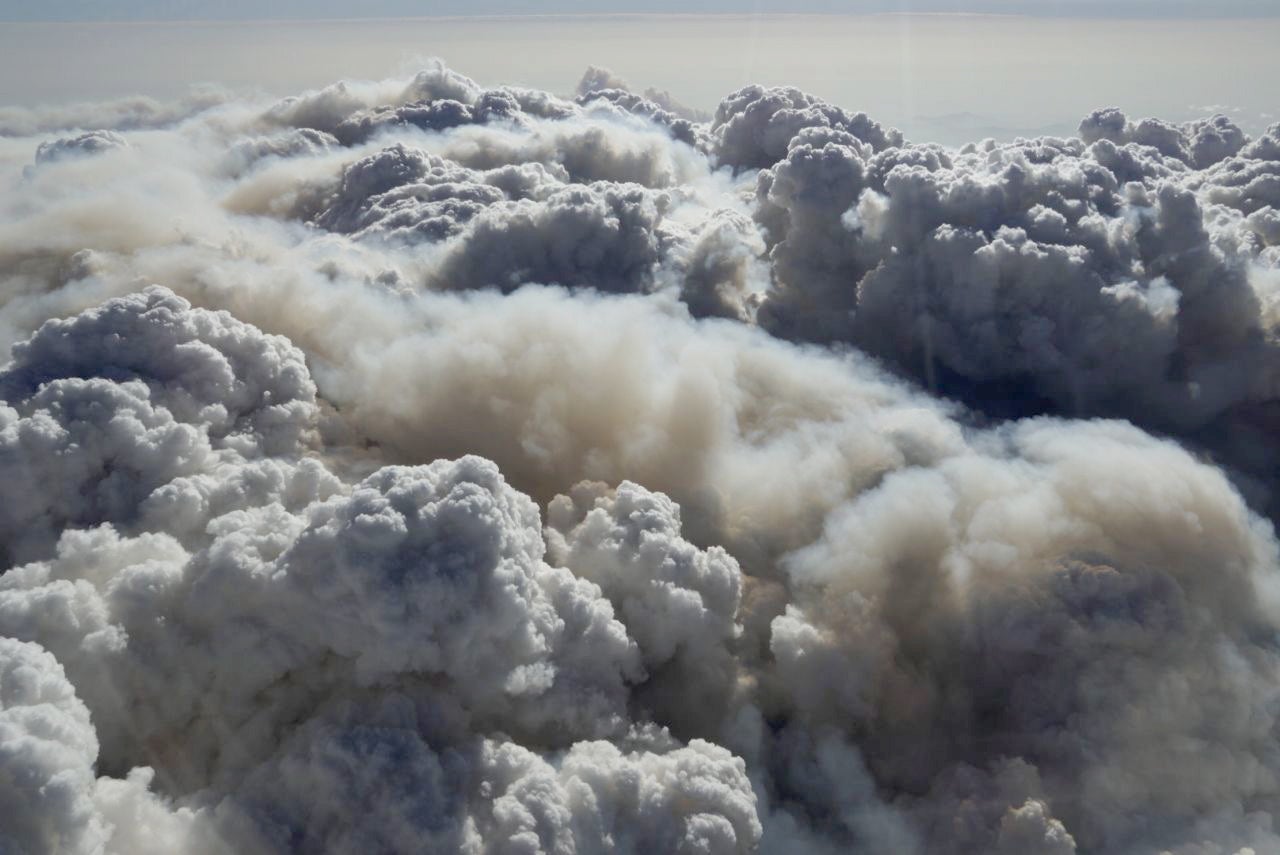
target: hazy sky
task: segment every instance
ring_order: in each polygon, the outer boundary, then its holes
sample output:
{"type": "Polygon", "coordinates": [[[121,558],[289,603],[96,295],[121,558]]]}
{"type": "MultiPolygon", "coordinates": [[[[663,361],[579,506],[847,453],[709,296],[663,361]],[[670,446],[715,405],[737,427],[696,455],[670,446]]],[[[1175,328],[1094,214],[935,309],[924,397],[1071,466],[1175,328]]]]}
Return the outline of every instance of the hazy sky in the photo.
{"type": "Polygon", "coordinates": [[[607,66],[637,87],[663,88],[693,107],[711,111],[724,95],[748,83],[794,85],[903,129],[912,138],[958,144],[975,138],[1072,132],[1081,117],[1097,107],[1118,106],[1132,114],[1182,120],[1222,110],[1254,134],[1280,117],[1275,81],[1280,79],[1280,0],[800,0],[661,0],[639,4],[623,0],[436,0],[346,0],[204,0],[112,0],[0,0],[0,18],[26,19],[0,26],[0,105],[28,106],[144,95],[171,99],[206,84],[281,96],[343,80],[409,76],[432,56],[486,84],[513,83],[569,94],[588,65],[607,66]],[[477,13],[536,11],[618,12],[641,4],[650,15],[543,15],[519,18],[475,17],[477,13]],[[893,14],[794,15],[796,9],[892,10],[893,14]],[[998,10],[1039,14],[900,14],[924,10],[998,10]],[[385,16],[464,13],[473,15],[390,21],[385,16]],[[1267,15],[1266,20],[1239,20],[1244,12],[1267,15]]]}
{"type": "Polygon", "coordinates": [[[977,12],[1034,15],[1191,17],[1280,16],[1280,0],[362,0],[356,3],[351,0],[0,0],[0,20],[150,20],[235,19],[518,14],[653,12],[822,12],[848,13],[907,12],[977,12]]]}
{"type": "Polygon", "coordinates": [[[142,94],[169,99],[205,82],[280,96],[346,79],[408,76],[432,55],[486,84],[516,83],[568,94],[588,65],[607,66],[637,86],[663,88],[695,107],[711,111],[722,96],[747,83],[792,84],[901,128],[913,138],[955,143],[985,136],[1071,132],[1081,117],[1097,107],[1116,105],[1135,115],[1179,120],[1224,110],[1253,133],[1280,117],[1275,81],[1280,78],[1280,18],[1263,21],[1211,20],[1119,20],[973,16],[899,15],[816,17],[799,15],[655,16],[333,22],[91,23],[18,23],[0,27],[0,105],[28,105],[102,99],[142,94]]]}

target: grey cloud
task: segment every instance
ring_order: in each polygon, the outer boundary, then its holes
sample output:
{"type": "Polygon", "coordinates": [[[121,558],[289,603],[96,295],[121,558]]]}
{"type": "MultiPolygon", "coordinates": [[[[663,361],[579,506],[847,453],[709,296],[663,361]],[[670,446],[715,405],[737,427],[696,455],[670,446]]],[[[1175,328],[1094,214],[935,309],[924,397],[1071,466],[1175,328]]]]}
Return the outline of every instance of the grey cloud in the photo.
{"type": "Polygon", "coordinates": [[[269,136],[246,139],[236,143],[226,157],[227,170],[234,174],[240,174],[255,166],[258,162],[266,158],[284,159],[297,157],[316,156],[330,151],[339,144],[337,139],[330,134],[306,128],[282,132],[269,136]]]}
{"type": "Polygon", "coordinates": [[[298,616],[285,618],[303,629],[310,643],[353,661],[355,680],[368,685],[402,672],[435,674],[452,684],[451,699],[485,720],[495,715],[511,729],[518,720],[534,731],[566,722],[573,732],[609,731],[624,704],[623,677],[637,678],[633,645],[594,586],[544,564],[537,506],[505,485],[493,464],[478,458],[420,468],[384,468],[356,486],[350,494],[311,510],[307,526],[277,562],[298,616]],[[334,625],[348,628],[333,634],[334,625]]]}
{"type": "Polygon", "coordinates": [[[226,811],[252,815],[269,805],[288,805],[292,816],[311,816],[301,831],[279,823],[238,840],[252,851],[277,851],[283,847],[322,847],[331,852],[406,851],[426,846],[450,851],[539,852],[705,852],[729,855],[751,851],[761,832],[740,760],[704,741],[681,747],[643,735],[629,751],[606,742],[579,742],[554,762],[507,740],[487,739],[436,751],[415,732],[412,708],[388,704],[370,724],[325,725],[308,728],[271,767],[261,770],[226,811]]]}
{"type": "Polygon", "coordinates": [[[37,556],[51,548],[63,526],[136,522],[142,502],[155,490],[179,478],[197,475],[222,454],[257,456],[297,450],[316,420],[315,390],[300,353],[282,339],[267,336],[223,314],[192,309],[186,301],[163,289],[153,288],[67,320],[51,320],[13,352],[13,359],[0,374],[0,392],[6,404],[0,410],[0,467],[4,472],[3,552],[10,561],[37,556]],[[43,488],[50,480],[63,486],[55,491],[43,488]]]}
{"type": "Polygon", "coordinates": [[[140,504],[153,490],[175,478],[194,474],[213,452],[205,435],[152,404],[142,384],[113,384],[100,381],[66,380],[52,382],[19,406],[0,409],[3,432],[5,510],[0,520],[5,540],[4,556],[9,562],[38,555],[50,549],[62,527],[109,521],[132,522],[140,504]],[[44,489],[50,479],[63,486],[55,492],[44,489]]]}
{"type": "Polygon", "coordinates": [[[596,288],[604,291],[631,292],[648,289],[663,253],[664,236],[660,226],[667,200],[638,186],[616,185],[600,191],[572,186],[549,195],[544,202],[520,201],[479,214],[463,236],[444,248],[441,262],[431,281],[441,288],[468,290],[488,287],[509,291],[529,282],[537,282],[596,288]]]}
{"type": "Polygon", "coordinates": [[[592,66],[585,72],[577,87],[577,103],[584,105],[603,100],[629,113],[641,116],[657,125],[668,129],[674,138],[690,145],[705,144],[705,134],[701,127],[709,117],[692,110],[675,101],[669,93],[647,88],[642,94],[633,92],[627,83],[606,69],[592,66]]]}
{"type": "Polygon", "coordinates": [[[783,159],[793,137],[806,128],[828,128],[845,132],[877,151],[902,144],[902,135],[895,130],[886,130],[862,113],[851,114],[794,88],[767,88],[750,85],[730,95],[720,103],[710,127],[712,147],[717,163],[737,170],[766,168],[783,159]]]}
{"type": "MultiPolygon", "coordinates": [[[[1222,118],[1177,125],[1098,111],[1075,138],[926,146],[799,91],[751,87],[729,97],[709,124],[595,69],[572,101],[509,86],[487,89],[435,63],[410,81],[348,82],[271,105],[237,100],[133,133],[122,118],[91,123],[127,143],[109,155],[41,162],[0,201],[0,334],[15,345],[0,374],[0,767],[11,844],[35,852],[227,854],[299,851],[814,852],[1232,855],[1276,849],[1278,557],[1266,490],[1274,484],[1275,327],[1280,318],[1275,129],[1252,141],[1222,118]]],[[[23,168],[52,127],[19,141],[23,168]]]]}
{"type": "Polygon", "coordinates": [[[668,723],[684,729],[696,728],[700,718],[698,698],[707,698],[711,710],[731,688],[738,674],[733,652],[740,628],[736,622],[743,583],[738,563],[719,546],[701,550],[683,538],[680,508],[667,497],[626,481],[612,491],[599,483],[585,482],[549,503],[547,537],[551,560],[599,586],[637,643],[649,678],[638,699],[668,723]]]}
{"type": "Polygon", "coordinates": [[[93,777],[92,766],[97,754],[97,739],[87,710],[79,700],[54,657],[37,645],[0,637],[0,734],[5,748],[0,752],[0,769],[7,783],[1,803],[6,819],[0,842],[13,851],[89,853],[101,848],[104,829],[92,806],[93,777]]]}
{"type": "Polygon", "coordinates": [[[485,171],[468,169],[437,156],[398,143],[350,164],[343,172],[340,185],[314,221],[321,227],[358,236],[375,234],[410,241],[426,239],[438,241],[458,234],[476,215],[498,202],[544,197],[562,183],[540,164],[500,167],[485,171]]]}
{"type": "Polygon", "coordinates": [[[315,388],[300,352],[282,337],[267,335],[225,313],[192,308],[188,302],[163,288],[153,287],[66,320],[49,320],[29,340],[13,348],[12,360],[0,374],[0,393],[11,405],[26,401],[46,390],[50,381],[103,379],[118,383],[137,380],[144,384],[152,401],[168,410],[180,422],[206,425],[210,435],[222,444],[246,452],[279,453],[297,448],[315,415],[315,388]]]}
{"type": "MultiPolygon", "coordinates": [[[[576,94],[580,103],[600,95],[611,100],[620,99],[650,112],[651,106],[693,124],[705,123],[710,119],[710,115],[686,106],[675,99],[669,92],[650,87],[637,94],[628,83],[608,69],[591,65],[584,73],[576,88],[576,94]]],[[[670,124],[670,120],[664,117],[657,120],[662,124],[670,124]]]]}
{"type": "Polygon", "coordinates": [[[393,128],[410,127],[425,131],[439,131],[471,124],[486,124],[490,122],[517,122],[522,116],[520,104],[508,92],[485,92],[470,103],[445,99],[417,102],[394,108],[381,108],[346,119],[334,129],[334,135],[343,143],[349,145],[367,140],[376,134],[393,128]]]}
{"type": "Polygon", "coordinates": [[[1276,163],[1251,157],[1267,155],[1265,139],[1251,143],[1223,117],[1177,126],[1146,120],[1135,125],[1115,110],[1095,112],[1082,123],[1082,139],[973,144],[955,153],[907,146],[871,155],[857,141],[832,138],[829,130],[796,133],[783,160],[759,174],[757,218],[769,239],[774,283],[759,310],[760,323],[780,335],[807,340],[851,343],[889,360],[933,389],[956,395],[997,416],[1035,412],[1120,416],[1200,441],[1247,469],[1257,465],[1240,458],[1237,425],[1250,422],[1273,400],[1275,365],[1264,272],[1276,263],[1268,249],[1276,163]]]}
{"type": "Polygon", "coordinates": [[[1180,126],[1149,118],[1133,123],[1123,113],[1114,108],[1093,112],[1080,123],[1080,136],[1088,144],[1104,139],[1117,144],[1131,143],[1154,149],[1162,156],[1175,159],[1197,169],[1204,169],[1238,153],[1249,141],[1243,131],[1224,115],[1217,115],[1210,118],[1186,123],[1180,126]]]}
{"type": "Polygon", "coordinates": [[[37,164],[79,155],[89,155],[127,146],[125,139],[113,131],[100,130],[86,133],[75,137],[61,138],[41,144],[37,149],[35,159],[37,164]]]}
{"type": "Polygon", "coordinates": [[[1019,810],[957,839],[935,838],[926,851],[981,851],[1029,829],[1023,797],[1053,804],[1065,829],[1043,819],[1044,852],[1068,851],[1064,829],[1089,851],[1129,851],[1139,843],[1175,849],[1198,816],[1234,804],[1248,812],[1269,802],[1268,776],[1254,777],[1255,762],[1268,755],[1269,725],[1232,711],[1268,708],[1276,651],[1251,628],[1275,621],[1270,577],[1276,549],[1273,532],[1252,519],[1221,474],[1125,425],[1099,423],[1085,427],[1034,420],[999,432],[976,446],[979,458],[955,458],[931,472],[899,472],[830,519],[826,537],[788,562],[794,578],[812,588],[775,625],[780,704],[798,704],[805,717],[864,736],[862,752],[877,781],[930,795],[909,809],[929,815],[962,779],[954,771],[1012,756],[1031,764],[1037,774],[991,806],[997,815],[1008,805],[1019,810]],[[1199,743],[1172,740],[1192,720],[1218,752],[1193,762],[1199,743]],[[1200,699],[1189,706],[1170,702],[1168,691],[1200,699]],[[1093,490],[1103,470],[1110,473],[1107,493],[1093,490]],[[992,452],[1018,455],[1007,463],[984,457],[992,452]],[[838,667],[847,683],[822,682],[838,667]],[[881,749],[886,745],[916,745],[917,752],[881,749]],[[1190,762],[1200,770],[1194,778],[1178,773],[1190,762]],[[1196,536],[1176,520],[1196,518],[1196,536]],[[1164,490],[1177,480],[1178,499],[1164,490]]]}

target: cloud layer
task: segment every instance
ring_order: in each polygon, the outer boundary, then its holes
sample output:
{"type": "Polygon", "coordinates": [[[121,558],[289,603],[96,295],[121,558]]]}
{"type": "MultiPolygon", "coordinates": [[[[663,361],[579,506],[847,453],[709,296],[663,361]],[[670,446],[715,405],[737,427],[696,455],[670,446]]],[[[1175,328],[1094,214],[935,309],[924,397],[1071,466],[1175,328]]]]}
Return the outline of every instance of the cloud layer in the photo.
{"type": "Polygon", "coordinates": [[[0,814],[0,849],[26,853],[577,852],[1247,855],[1280,847],[1280,586],[1275,529],[1280,126],[1253,140],[1221,116],[1178,126],[1103,109],[1083,119],[1078,137],[933,147],[794,89],[743,88],[707,117],[592,68],[573,97],[479,84],[437,63],[408,81],[348,82],[274,103],[236,99],[4,112],[0,161],[0,517],[0,814]]]}

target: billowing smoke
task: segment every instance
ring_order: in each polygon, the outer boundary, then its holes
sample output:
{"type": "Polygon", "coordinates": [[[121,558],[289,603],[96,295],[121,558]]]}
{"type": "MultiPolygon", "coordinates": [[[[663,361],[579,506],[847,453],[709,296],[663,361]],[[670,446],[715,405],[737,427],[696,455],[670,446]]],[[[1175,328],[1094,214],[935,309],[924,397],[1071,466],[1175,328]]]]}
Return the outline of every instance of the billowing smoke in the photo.
{"type": "Polygon", "coordinates": [[[1003,417],[1041,413],[1120,417],[1157,431],[1190,439],[1273,490],[1274,448],[1264,435],[1280,389],[1274,306],[1280,256],[1273,221],[1280,202],[1280,126],[1253,143],[1224,117],[1177,126],[1153,120],[1132,123],[1114,109],[1087,116],[1078,139],[1037,139],[999,145],[989,141],[950,151],[931,146],[897,147],[871,154],[860,141],[808,129],[793,137],[784,156],[758,174],[756,219],[767,233],[774,286],[760,310],[760,324],[784,338],[848,343],[882,358],[935,391],[957,396],[991,414],[1003,417]]]}
{"type": "Polygon", "coordinates": [[[1280,550],[1274,528],[1280,373],[1280,126],[1253,140],[1222,116],[1180,125],[1102,110],[1082,121],[1079,138],[976,142],[959,150],[906,142],[897,131],[793,89],[743,88],[707,117],[592,68],[572,97],[477,83],[436,63],[409,81],[343,83],[271,104],[224,95],[0,113],[0,503],[0,852],[45,853],[548,852],[1255,855],[1280,849],[1280,550]]]}

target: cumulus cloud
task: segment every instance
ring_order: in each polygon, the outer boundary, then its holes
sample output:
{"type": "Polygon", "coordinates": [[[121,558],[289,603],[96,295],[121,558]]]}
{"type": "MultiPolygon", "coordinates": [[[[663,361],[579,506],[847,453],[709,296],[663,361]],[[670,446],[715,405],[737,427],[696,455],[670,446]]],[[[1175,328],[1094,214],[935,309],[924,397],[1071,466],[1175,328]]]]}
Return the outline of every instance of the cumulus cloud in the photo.
{"type": "Polygon", "coordinates": [[[2,840],[16,851],[42,851],[91,852],[101,845],[102,829],[92,807],[93,764],[97,751],[97,740],[87,708],[80,702],[57,661],[40,646],[0,637],[0,729],[4,747],[0,761],[6,781],[3,806],[6,819],[2,840]]]}
{"type": "Polygon", "coordinates": [[[1277,849],[1280,557],[1272,521],[1280,277],[1280,127],[1252,140],[1223,116],[1179,125],[1098,110],[1073,138],[930,146],[795,89],[745,87],[705,118],[593,68],[571,97],[478,83],[434,62],[409,81],[346,82],[268,104],[246,98],[7,114],[0,211],[0,669],[0,847],[31,853],[584,852],[1223,855],[1277,849]]]}
{"type": "Polygon", "coordinates": [[[884,358],[928,386],[999,416],[1044,412],[1122,417],[1205,444],[1235,467],[1260,472],[1261,447],[1243,437],[1275,400],[1276,374],[1271,297],[1276,258],[1270,247],[1273,179],[1278,168],[1263,138],[1252,143],[1224,117],[1177,126],[1146,120],[1135,125],[1113,110],[1094,113],[1081,124],[1081,139],[978,143],[957,151],[907,145],[872,154],[860,141],[810,129],[794,135],[784,158],[758,175],[756,218],[768,235],[774,282],[758,312],[761,324],[784,337],[822,342],[847,342],[884,358]]]}
{"type": "Polygon", "coordinates": [[[37,148],[35,158],[37,164],[71,156],[87,155],[127,146],[125,139],[119,134],[109,130],[98,130],[72,137],[67,137],[40,144],[37,148]]]}
{"type": "MultiPolygon", "coordinates": [[[[760,833],[742,761],[709,742],[684,747],[659,731],[628,737],[627,686],[645,679],[637,645],[590,577],[547,564],[539,512],[530,500],[506,485],[493,463],[474,457],[422,467],[384,467],[360,482],[291,512],[288,497],[242,495],[230,510],[209,509],[204,539],[189,551],[170,535],[170,517],[144,514],[129,537],[110,527],[66,528],[51,559],[13,567],[0,578],[0,632],[35,651],[12,684],[27,692],[5,706],[62,704],[80,728],[79,744],[54,733],[48,752],[77,750],[82,760],[50,767],[50,779],[67,766],[83,777],[64,807],[45,806],[33,816],[54,830],[21,832],[36,851],[63,851],[60,834],[97,834],[114,851],[130,851],[94,822],[92,773],[99,735],[109,740],[99,764],[106,771],[145,766],[156,771],[131,778],[134,792],[113,797],[140,799],[193,840],[257,852],[308,844],[355,852],[368,846],[399,851],[432,839],[515,846],[543,834],[548,849],[575,845],[599,852],[615,834],[639,852],[654,846],[713,852],[747,851],[760,833]],[[380,782],[389,773],[407,788],[352,826],[351,788],[380,782]],[[544,811],[545,788],[559,789],[573,823],[554,831],[518,819],[524,810],[544,811]],[[569,752],[560,759],[514,744],[479,742],[473,733],[520,734],[530,745],[569,752]],[[177,816],[145,792],[152,781],[167,795],[194,799],[190,810],[177,816]],[[37,640],[55,649],[85,698],[80,701],[53,656],[34,646],[37,640]],[[590,808],[577,806],[582,788],[599,788],[590,808]],[[512,758],[489,769],[492,753],[512,758]],[[612,735],[621,747],[595,740],[612,735]]],[[[139,504],[164,505],[185,487],[176,478],[139,504]]],[[[171,319],[152,313],[147,322],[163,330],[171,319]]],[[[139,381],[103,381],[106,385],[146,388],[139,381]]],[[[191,425],[207,439],[211,424],[191,425]]]]}
{"type": "Polygon", "coordinates": [[[851,114],[797,89],[785,87],[748,86],[730,95],[719,104],[709,130],[713,140],[712,148],[718,164],[738,170],[763,168],[775,164],[786,155],[791,140],[803,130],[811,128],[843,132],[876,152],[903,143],[901,132],[884,128],[863,113],[851,114]]]}
{"type": "Polygon", "coordinates": [[[650,676],[643,701],[656,708],[670,707],[663,720],[687,726],[691,699],[700,695],[713,699],[729,690],[737,675],[732,648],[741,628],[735,623],[741,600],[742,578],[738,564],[721,546],[701,550],[682,537],[680,508],[666,496],[649,492],[630,482],[623,482],[613,492],[600,483],[582,482],[567,496],[559,496],[547,506],[549,549],[554,562],[599,585],[638,644],[643,663],[650,676]]]}
{"type": "Polygon", "coordinates": [[[703,125],[709,117],[678,102],[667,92],[648,88],[641,94],[634,92],[627,83],[606,69],[592,66],[586,71],[577,88],[577,103],[586,105],[596,101],[608,102],[629,113],[641,116],[653,123],[668,130],[674,138],[690,145],[705,144],[706,137],[703,125]]]}

